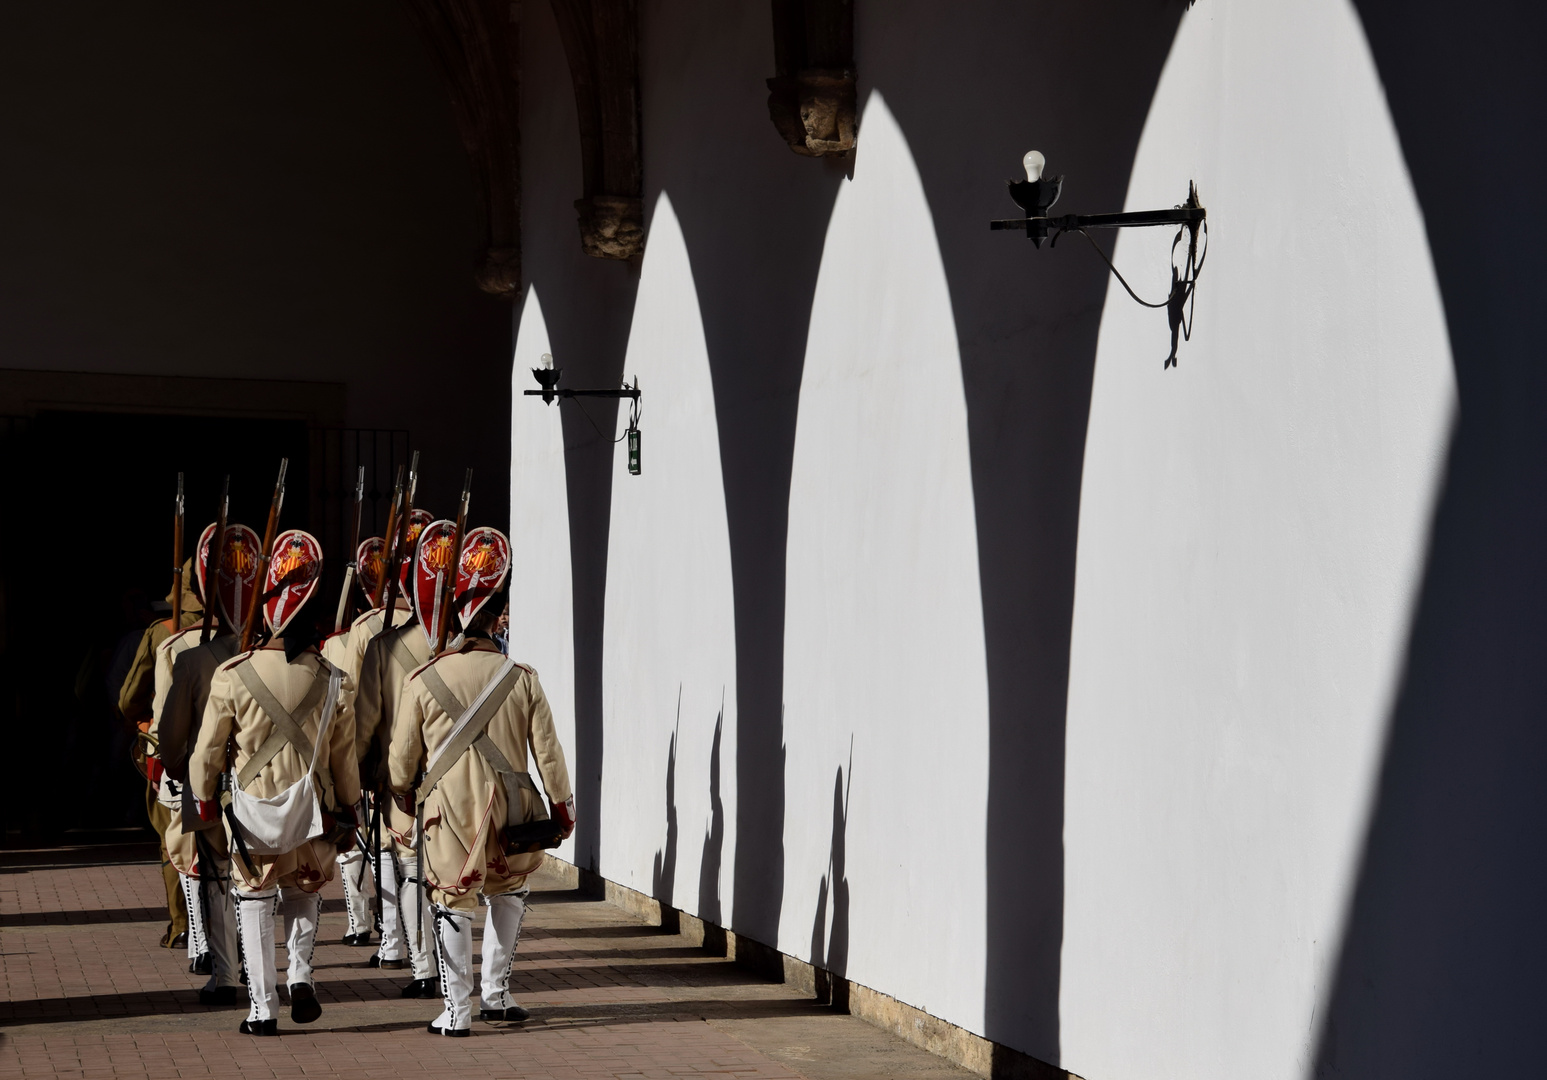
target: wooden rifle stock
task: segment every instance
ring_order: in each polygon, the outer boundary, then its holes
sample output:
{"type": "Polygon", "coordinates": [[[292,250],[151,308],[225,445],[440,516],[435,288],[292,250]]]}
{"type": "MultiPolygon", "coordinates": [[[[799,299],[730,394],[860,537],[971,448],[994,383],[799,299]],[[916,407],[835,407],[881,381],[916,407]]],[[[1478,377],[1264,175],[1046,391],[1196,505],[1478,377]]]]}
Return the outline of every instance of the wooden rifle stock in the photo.
{"type": "Polygon", "coordinates": [[[352,588],[357,572],[357,554],[363,505],[365,470],[363,465],[358,467],[357,480],[355,492],[355,510],[350,545],[347,552],[347,563],[343,585],[335,620],[334,633],[342,630],[352,588]]]}
{"type": "Polygon", "coordinates": [[[183,580],[183,548],[185,511],[184,488],[184,474],[180,471],[177,475],[177,489],[174,516],[174,547],[172,603],[172,624],[171,633],[176,634],[181,628],[183,580]]]}
{"type": "Polygon", "coordinates": [[[441,593],[437,606],[439,611],[436,639],[435,656],[445,651],[447,644],[451,622],[451,609],[454,602],[455,584],[459,571],[462,541],[465,531],[470,495],[472,469],[468,468],[465,473],[464,484],[451,545],[451,550],[440,587],[441,593]]]}
{"type": "Polygon", "coordinates": [[[258,572],[243,626],[239,652],[247,652],[252,646],[257,616],[265,598],[266,579],[283,499],[285,475],[288,465],[288,458],[282,458],[258,560],[258,572]]]}
{"type": "Polygon", "coordinates": [[[219,599],[219,586],[225,538],[227,530],[229,501],[229,473],[224,479],[216,530],[212,538],[212,546],[206,569],[204,592],[204,615],[200,640],[201,644],[207,643],[212,635],[214,611],[219,599]]]}

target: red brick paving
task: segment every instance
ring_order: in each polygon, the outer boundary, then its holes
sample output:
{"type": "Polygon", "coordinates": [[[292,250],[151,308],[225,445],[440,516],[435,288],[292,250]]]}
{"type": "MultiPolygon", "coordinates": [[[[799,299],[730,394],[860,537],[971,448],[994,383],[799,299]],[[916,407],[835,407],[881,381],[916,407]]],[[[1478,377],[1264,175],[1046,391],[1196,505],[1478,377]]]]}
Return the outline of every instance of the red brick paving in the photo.
{"type": "Polygon", "coordinates": [[[165,901],[157,866],[137,864],[0,870],[0,1078],[215,1077],[374,1080],[415,1074],[533,1078],[663,1080],[700,1075],[755,1078],[905,1077],[962,1080],[969,1075],[849,1017],[841,1016],[636,920],[611,905],[578,897],[539,875],[512,978],[512,992],[534,1015],[524,1026],[476,1024],[473,1039],[453,1040],[430,1036],[423,1027],[440,1009],[438,1001],[402,1000],[396,992],[409,973],[364,968],[370,950],[337,944],[346,927],[339,884],[327,887],[315,965],[323,1018],[302,1028],[280,1013],[281,1039],[255,1039],[235,1032],[247,1005],[217,1010],[198,1005],[196,989],[204,980],[188,973],[185,954],[159,948],[165,901]]]}

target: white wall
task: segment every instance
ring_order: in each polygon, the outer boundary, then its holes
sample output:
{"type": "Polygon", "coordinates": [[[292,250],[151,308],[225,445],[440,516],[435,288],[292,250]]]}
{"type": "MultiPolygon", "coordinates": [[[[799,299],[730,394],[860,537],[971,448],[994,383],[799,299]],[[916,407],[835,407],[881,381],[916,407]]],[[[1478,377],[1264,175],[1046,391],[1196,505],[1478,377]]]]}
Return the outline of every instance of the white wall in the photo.
{"type": "MultiPolygon", "coordinates": [[[[1086,1077],[1290,1077],[1307,1073],[1315,1047],[1406,639],[1456,396],[1446,331],[1419,210],[1359,23],[1347,0],[1294,3],[1208,2],[1186,15],[1150,113],[1128,198],[1130,209],[1176,204],[1193,177],[1209,210],[1211,249],[1198,293],[1196,329],[1175,370],[1161,370],[1167,339],[1164,313],[1143,310],[1111,286],[1098,354],[1083,484],[1068,718],[1065,937],[1061,1012],[1065,1066],[1086,1077]]],[[[1116,261],[1149,296],[1165,293],[1170,230],[1123,236],[1116,261]]]]}
{"type": "Polygon", "coordinates": [[[784,701],[788,749],[785,841],[786,887],[779,946],[971,1029],[982,1026],[984,845],[988,704],[966,408],[947,282],[927,201],[904,134],[877,90],[864,109],[852,181],[842,185],[832,214],[812,312],[795,446],[788,541],[784,701]],[[840,777],[845,791],[840,809],[833,790],[840,777]]]}
{"type": "MultiPolygon", "coordinates": [[[[575,495],[610,497],[576,470],[584,421],[570,415],[571,514],[578,550],[605,550],[600,872],[694,913],[731,900],[735,791],[738,615],[763,578],[746,571],[749,523],[735,413],[764,388],[742,380],[744,330],[809,318],[790,467],[783,613],[782,762],[783,792],[783,850],[751,853],[776,865],[777,946],[972,1030],[1038,1053],[1088,1078],[1294,1076],[1307,1071],[1399,668],[1456,397],[1445,329],[1420,218],[1373,67],[1348,0],[1211,0],[1186,14],[1143,130],[1128,207],[1174,206],[1195,178],[1210,212],[1212,250],[1199,288],[1195,336],[1168,372],[1166,319],[1110,286],[1101,318],[1081,486],[1068,680],[1062,863],[1030,858],[994,882],[992,796],[1036,770],[990,769],[991,745],[1062,747],[1059,738],[1003,739],[1011,726],[1056,721],[1017,699],[1061,688],[1067,575],[1007,573],[1004,551],[1059,559],[1060,470],[1071,457],[1059,432],[1084,427],[1083,364],[1103,272],[1075,236],[1039,252],[983,225],[1010,210],[982,147],[1026,88],[1025,72],[975,59],[972,41],[1037,40],[1038,17],[1009,5],[927,31],[883,4],[863,7],[857,20],[864,106],[858,152],[846,163],[788,160],[836,185],[833,210],[757,156],[775,135],[753,87],[772,70],[765,15],[706,3],[644,5],[641,56],[650,235],[637,279],[595,309],[631,325],[626,356],[585,358],[643,378],[644,476],[629,477],[616,447],[606,534],[575,495]],[[809,306],[725,286],[744,249],[793,278],[786,202],[827,229],[809,306]],[[1036,898],[1026,952],[1062,938],[1061,965],[1036,964],[1026,999],[1004,1002],[1006,921],[1049,881],[1064,892],[1061,913],[1036,898]],[[954,73],[937,96],[916,53],[932,33],[954,73]],[[719,787],[725,831],[714,845],[711,759],[723,699],[719,787]],[[1047,617],[1005,619],[1005,595],[1047,617]],[[1020,478],[1035,494],[1002,512],[1020,478]],[[759,182],[756,199],[725,176],[759,182]]],[[[1057,173],[1072,156],[1068,211],[1096,211],[1127,151],[1089,133],[1124,112],[1048,60],[1049,87],[1023,128],[1057,173]]],[[[537,288],[572,280],[573,160],[528,145],[528,275],[537,288]]],[[[571,92],[546,15],[526,21],[525,109],[562,118],[571,92]]],[[[1170,230],[1123,235],[1115,257],[1145,295],[1165,293],[1170,230]]],[[[597,288],[577,289],[550,321],[590,327],[597,288]]],[[[1101,75],[1095,86],[1148,96],[1101,75]]]]}
{"type": "MultiPolygon", "coordinates": [[[[535,668],[553,713],[555,727],[574,781],[575,761],[575,668],[573,619],[573,590],[563,434],[560,408],[522,395],[537,385],[530,372],[541,365],[542,354],[552,352],[537,288],[529,287],[518,318],[512,373],[510,536],[512,546],[510,656],[535,668]]],[[[574,838],[569,839],[555,853],[560,857],[574,862],[574,838]]]]}
{"type": "MultiPolygon", "coordinates": [[[[613,485],[603,650],[604,773],[601,874],[696,914],[706,905],[718,919],[728,874],[722,873],[734,844],[734,797],[725,766],[735,759],[736,661],[732,577],[713,386],[688,250],[668,195],[660,195],[651,217],[624,369],[641,385],[641,475],[627,474],[627,440],[618,441],[613,485]]],[[[623,439],[630,418],[626,406],[618,414],[616,438],[623,439]]]]}

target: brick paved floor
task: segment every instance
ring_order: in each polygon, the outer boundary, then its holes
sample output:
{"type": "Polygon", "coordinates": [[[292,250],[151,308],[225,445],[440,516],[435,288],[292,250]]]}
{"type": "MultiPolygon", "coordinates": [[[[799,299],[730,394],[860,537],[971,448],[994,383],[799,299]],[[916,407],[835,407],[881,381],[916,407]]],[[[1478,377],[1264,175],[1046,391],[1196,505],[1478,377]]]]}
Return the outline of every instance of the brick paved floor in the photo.
{"type": "Polygon", "coordinates": [[[340,885],[329,884],[314,963],[324,1016],[314,1025],[296,1026],[282,1010],[280,1040],[255,1039],[235,1032],[247,1008],[204,1008],[195,995],[204,978],[188,974],[185,955],[157,947],[164,923],[162,884],[154,864],[0,867],[0,1080],[18,1077],[331,1077],[372,1080],[419,1074],[573,1080],[608,1077],[669,1080],[702,1074],[744,1078],[967,1080],[971,1075],[849,1016],[841,1015],[636,920],[615,907],[562,889],[553,879],[534,874],[532,903],[512,976],[512,990],[534,1015],[525,1025],[475,1024],[474,1038],[456,1041],[431,1036],[423,1029],[440,1004],[396,997],[408,973],[363,967],[372,950],[338,945],[346,926],[340,885]]]}

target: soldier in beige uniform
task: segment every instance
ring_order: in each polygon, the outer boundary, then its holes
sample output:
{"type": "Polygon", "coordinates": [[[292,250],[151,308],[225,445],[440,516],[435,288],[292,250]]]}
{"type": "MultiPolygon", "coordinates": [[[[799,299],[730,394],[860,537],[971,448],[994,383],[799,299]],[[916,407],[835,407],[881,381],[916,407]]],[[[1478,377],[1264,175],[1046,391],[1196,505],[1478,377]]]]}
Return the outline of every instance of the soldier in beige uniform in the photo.
{"type": "MultiPolygon", "coordinates": [[[[202,620],[202,602],[193,589],[192,558],[184,563],[180,624],[175,629],[170,618],[156,621],[146,628],[119,693],[118,704],[120,713],[141,732],[148,733],[153,720],[155,657],[158,648],[175,630],[191,626],[202,620]]],[[[159,801],[159,776],[149,777],[146,790],[146,812],[162,844],[162,870],[167,899],[169,922],[161,941],[163,948],[184,947],[188,928],[187,909],[178,876],[168,857],[163,841],[171,811],[159,801]]],[[[172,604],[175,595],[168,593],[167,603],[172,604]]]]}
{"type": "MultiPolygon", "coordinates": [[[[383,844],[380,865],[376,868],[382,903],[381,943],[371,966],[400,968],[411,965],[411,981],[402,989],[405,997],[434,997],[440,992],[425,931],[427,917],[415,846],[415,819],[389,802],[383,810],[390,841],[383,844]]],[[[356,752],[362,768],[362,781],[376,791],[385,788],[388,780],[389,742],[400,707],[403,686],[409,674],[428,659],[428,649],[418,623],[411,618],[404,625],[372,637],[362,657],[356,706],[356,752]]]]}
{"type": "MultiPolygon", "coordinates": [[[[503,656],[488,635],[504,603],[490,601],[501,587],[509,567],[509,543],[494,529],[479,529],[471,533],[458,561],[458,584],[453,609],[468,618],[468,632],[409,678],[392,735],[390,763],[392,789],[417,809],[423,832],[422,866],[431,891],[444,1009],[428,1028],[433,1034],[469,1035],[472,991],[471,923],[480,901],[487,906],[482,949],[481,1019],[523,1021],[528,1014],[508,996],[510,971],[524,915],[528,874],[542,864],[541,846],[554,846],[573,830],[573,802],[565,758],[536,672],[503,656]],[[551,820],[547,841],[534,844],[516,835],[520,825],[551,820]],[[546,809],[527,770],[529,748],[550,801],[546,809]]],[[[414,594],[422,617],[429,608],[420,589],[414,594]]],[[[431,539],[438,523],[425,529],[431,539]]]]}
{"type": "Polygon", "coordinates": [[[316,590],[321,567],[321,548],[311,535],[294,529],[278,537],[266,580],[264,618],[276,636],[266,646],[237,656],[217,670],[188,770],[202,819],[213,820],[219,812],[217,783],[230,764],[234,786],[228,811],[239,931],[247,967],[250,1010],[239,1031],[260,1035],[276,1035],[275,909],[284,919],[289,965],[287,977],[293,1022],[308,1023],[322,1014],[314,989],[311,962],[320,911],[320,890],[333,874],[337,847],[351,845],[359,798],[350,679],[311,646],[320,609],[302,610],[316,590]],[[275,797],[288,797],[290,812],[286,813],[275,797]],[[234,756],[228,763],[227,742],[234,743],[234,756]],[[315,795],[303,783],[311,776],[315,795]]]}
{"type": "MultiPolygon", "coordinates": [[[[189,953],[195,959],[189,970],[211,977],[199,995],[204,1004],[234,1004],[240,973],[234,908],[228,886],[228,855],[222,830],[200,820],[195,801],[187,785],[187,759],[197,733],[215,670],[235,654],[237,643],[231,613],[238,610],[256,585],[258,537],[245,526],[231,525],[226,528],[214,599],[220,618],[209,612],[209,640],[204,642],[205,628],[201,625],[171,635],[157,650],[154,720],[151,729],[159,765],[163,768],[161,801],[172,814],[164,837],[169,858],[179,874],[189,913],[189,953]]],[[[209,593],[207,567],[216,527],[207,526],[196,549],[195,575],[201,597],[209,593]]]]}
{"type": "MultiPolygon", "coordinates": [[[[412,555],[401,560],[398,594],[393,605],[392,628],[383,633],[386,621],[381,607],[357,619],[351,634],[351,648],[359,651],[356,709],[356,751],[361,764],[361,786],[368,791],[385,791],[388,784],[388,747],[404,681],[413,670],[428,659],[428,650],[406,594],[412,571],[412,555]]],[[[379,864],[374,868],[381,901],[381,942],[369,966],[397,969],[411,967],[410,978],[400,993],[407,998],[436,997],[440,992],[426,929],[429,919],[415,847],[415,821],[386,800],[379,809],[385,825],[379,864]]],[[[427,512],[417,509],[410,511],[406,550],[411,554],[421,532],[431,519],[427,512]]]]}

